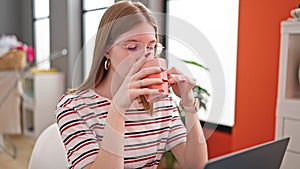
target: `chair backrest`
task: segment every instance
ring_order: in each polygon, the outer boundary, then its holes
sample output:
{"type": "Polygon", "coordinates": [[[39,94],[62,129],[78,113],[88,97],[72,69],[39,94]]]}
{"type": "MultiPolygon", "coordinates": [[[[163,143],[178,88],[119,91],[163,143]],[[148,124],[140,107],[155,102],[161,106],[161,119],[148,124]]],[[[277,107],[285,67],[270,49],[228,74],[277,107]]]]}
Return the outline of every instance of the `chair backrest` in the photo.
{"type": "Polygon", "coordinates": [[[67,168],[67,160],[66,151],[62,140],[59,131],[58,124],[54,123],[44,130],[38,138],[35,144],[31,155],[28,169],[63,169],[67,168]]]}

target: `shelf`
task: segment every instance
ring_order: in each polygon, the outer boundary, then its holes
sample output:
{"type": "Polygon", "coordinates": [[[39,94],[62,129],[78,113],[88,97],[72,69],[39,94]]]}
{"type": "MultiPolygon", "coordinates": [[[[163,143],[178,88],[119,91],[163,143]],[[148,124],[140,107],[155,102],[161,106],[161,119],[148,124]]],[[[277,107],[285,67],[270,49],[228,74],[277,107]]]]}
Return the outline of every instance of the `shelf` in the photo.
{"type": "Polygon", "coordinates": [[[300,153],[296,153],[292,151],[292,152],[288,150],[287,150],[286,154],[285,154],[283,162],[281,168],[284,169],[294,169],[298,167],[296,166],[300,166],[300,153]]]}
{"type": "Polygon", "coordinates": [[[291,113],[295,113],[295,117],[296,116],[300,115],[300,88],[299,77],[300,55],[300,46],[299,48],[300,40],[300,22],[290,21],[285,21],[281,22],[281,30],[280,61],[278,87],[277,109],[277,113],[283,113],[287,112],[291,113]]]}
{"type": "Polygon", "coordinates": [[[33,78],[25,78],[24,81],[23,85],[24,91],[24,95],[28,96],[26,97],[34,98],[34,83],[33,78]]]}
{"type": "Polygon", "coordinates": [[[299,77],[300,55],[300,22],[293,20],[289,20],[281,22],[281,31],[280,54],[280,61],[278,85],[278,89],[276,113],[276,125],[275,136],[276,138],[289,137],[291,138],[283,163],[282,168],[292,168],[299,165],[300,149],[300,143],[299,145],[300,136],[299,132],[300,128],[300,82],[299,77]]]}
{"type": "Polygon", "coordinates": [[[299,133],[300,127],[300,122],[299,120],[285,119],[284,124],[283,130],[284,136],[285,137],[291,137],[290,142],[287,149],[291,151],[292,151],[296,152],[300,154],[300,131],[299,133]]]}
{"type": "Polygon", "coordinates": [[[34,110],[33,112],[34,108],[33,110],[30,106],[28,107],[25,105],[23,105],[23,131],[28,132],[25,134],[33,133],[34,131],[34,110]]]}
{"type": "Polygon", "coordinates": [[[22,95],[23,99],[23,104],[33,105],[32,106],[33,108],[34,102],[34,98],[29,97],[26,95],[22,95]]]}
{"type": "Polygon", "coordinates": [[[294,98],[300,99],[300,89],[299,76],[298,71],[299,73],[300,59],[300,46],[299,48],[300,40],[300,33],[298,34],[290,34],[289,33],[288,38],[287,61],[287,65],[289,65],[285,68],[287,69],[286,76],[286,94],[285,96],[287,99],[294,98]]]}
{"type": "Polygon", "coordinates": [[[25,135],[32,136],[36,138],[42,131],[50,125],[55,122],[54,113],[56,105],[58,101],[61,96],[65,91],[65,76],[61,73],[57,72],[55,73],[45,73],[35,74],[28,76],[24,77],[23,86],[24,93],[23,96],[23,112],[22,110],[23,118],[23,131],[25,135]]]}

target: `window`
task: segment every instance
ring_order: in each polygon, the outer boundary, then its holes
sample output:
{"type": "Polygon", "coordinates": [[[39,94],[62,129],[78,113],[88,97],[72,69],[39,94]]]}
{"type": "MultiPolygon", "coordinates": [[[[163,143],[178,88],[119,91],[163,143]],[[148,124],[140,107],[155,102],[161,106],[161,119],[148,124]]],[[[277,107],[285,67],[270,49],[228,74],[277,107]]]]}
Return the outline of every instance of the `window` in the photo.
{"type": "Polygon", "coordinates": [[[103,1],[97,0],[84,0],[82,1],[83,13],[83,40],[84,48],[87,49],[83,51],[84,53],[84,60],[83,58],[84,64],[84,80],[87,77],[91,66],[93,55],[94,44],[98,26],[101,19],[101,18],[108,7],[112,5],[114,2],[114,0],[101,0],[103,1]]]}
{"type": "Polygon", "coordinates": [[[211,95],[209,98],[207,105],[208,110],[205,112],[200,112],[199,115],[200,120],[228,126],[233,126],[234,122],[235,93],[236,75],[237,44],[238,12],[239,0],[231,0],[227,1],[219,0],[214,0],[210,1],[204,0],[169,0],[167,4],[168,15],[167,32],[167,44],[169,65],[171,65],[182,68],[181,62],[176,62],[173,58],[177,58],[196,61],[205,65],[210,70],[206,71],[192,65],[183,65],[185,73],[191,75],[204,88],[208,90],[211,95]]]}
{"type": "Polygon", "coordinates": [[[49,69],[50,67],[50,9],[49,0],[33,0],[33,23],[34,35],[33,33],[34,39],[35,59],[36,64],[37,68],[42,69],[49,69]]]}

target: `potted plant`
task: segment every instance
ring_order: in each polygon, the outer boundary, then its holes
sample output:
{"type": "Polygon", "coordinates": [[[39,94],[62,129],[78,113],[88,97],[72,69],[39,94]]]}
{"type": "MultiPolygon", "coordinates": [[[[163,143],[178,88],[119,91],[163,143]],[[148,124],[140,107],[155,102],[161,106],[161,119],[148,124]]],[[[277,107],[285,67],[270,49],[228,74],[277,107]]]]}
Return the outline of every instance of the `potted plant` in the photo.
{"type": "MultiPolygon", "coordinates": [[[[210,95],[210,93],[205,89],[199,85],[197,83],[193,89],[194,95],[196,99],[199,99],[200,106],[200,110],[202,108],[206,111],[207,109],[207,105],[206,107],[207,101],[207,97],[211,96],[210,95]]],[[[158,168],[161,169],[179,169],[180,167],[174,156],[171,152],[165,152],[161,161],[161,163],[158,168]]],[[[182,61],[187,64],[193,65],[204,69],[207,70],[209,69],[197,62],[183,59],[179,59],[182,61]]],[[[176,106],[179,113],[183,122],[185,121],[185,116],[183,112],[180,108],[180,107],[176,102],[176,106]]]]}

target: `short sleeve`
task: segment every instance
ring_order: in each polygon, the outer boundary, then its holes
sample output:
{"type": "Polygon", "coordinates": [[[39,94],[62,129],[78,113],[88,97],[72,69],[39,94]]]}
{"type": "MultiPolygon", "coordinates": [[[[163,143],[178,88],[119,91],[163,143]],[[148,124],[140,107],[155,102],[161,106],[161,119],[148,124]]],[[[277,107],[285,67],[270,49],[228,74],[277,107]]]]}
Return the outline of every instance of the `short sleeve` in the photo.
{"type": "Polygon", "coordinates": [[[99,145],[95,136],[92,131],[87,124],[82,118],[74,109],[65,107],[58,107],[55,112],[56,118],[65,148],[66,148],[69,168],[76,169],[82,168],[95,160],[97,155],[99,151],[99,145]]]}
{"type": "Polygon", "coordinates": [[[184,126],[178,111],[174,103],[173,106],[172,120],[169,136],[167,140],[166,150],[168,151],[170,150],[177,145],[181,143],[186,141],[186,130],[185,126],[184,126]]]}

